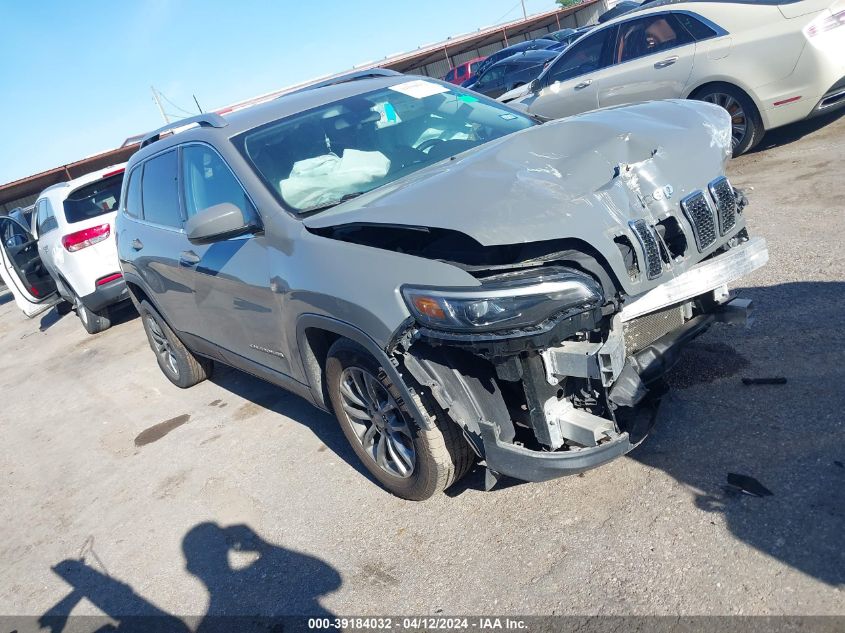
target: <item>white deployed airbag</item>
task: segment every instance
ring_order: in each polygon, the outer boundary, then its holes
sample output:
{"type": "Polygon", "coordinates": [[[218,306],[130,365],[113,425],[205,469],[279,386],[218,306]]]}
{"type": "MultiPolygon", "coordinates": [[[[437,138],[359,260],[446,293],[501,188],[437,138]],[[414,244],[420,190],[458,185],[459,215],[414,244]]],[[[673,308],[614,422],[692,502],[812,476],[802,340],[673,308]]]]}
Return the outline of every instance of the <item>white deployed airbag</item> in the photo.
{"type": "Polygon", "coordinates": [[[280,181],[281,194],[287,203],[299,209],[303,209],[329,203],[339,199],[346,194],[353,193],[361,190],[362,186],[386,175],[390,167],[390,160],[381,152],[346,149],[341,158],[334,154],[328,154],[295,162],[288,178],[280,181]]]}

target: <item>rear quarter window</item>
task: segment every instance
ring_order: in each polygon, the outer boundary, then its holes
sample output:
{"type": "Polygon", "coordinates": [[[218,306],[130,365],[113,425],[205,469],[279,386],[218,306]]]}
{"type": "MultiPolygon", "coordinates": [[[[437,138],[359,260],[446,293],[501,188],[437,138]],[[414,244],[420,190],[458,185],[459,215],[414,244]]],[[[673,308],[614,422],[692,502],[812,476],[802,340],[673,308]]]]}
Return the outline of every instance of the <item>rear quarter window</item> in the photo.
{"type": "Polygon", "coordinates": [[[66,221],[71,224],[89,219],[117,210],[120,196],[123,174],[121,174],[102,179],[86,185],[75,190],[66,198],[63,204],[66,221]]]}
{"type": "Polygon", "coordinates": [[[675,14],[675,16],[682,25],[696,41],[699,41],[714,37],[717,35],[716,31],[712,28],[704,23],[699,19],[689,14],[675,14]]]}
{"type": "Polygon", "coordinates": [[[135,167],[128,177],[126,192],[126,198],[124,206],[124,211],[129,217],[138,218],[141,216],[141,189],[142,167],[135,167]]]}

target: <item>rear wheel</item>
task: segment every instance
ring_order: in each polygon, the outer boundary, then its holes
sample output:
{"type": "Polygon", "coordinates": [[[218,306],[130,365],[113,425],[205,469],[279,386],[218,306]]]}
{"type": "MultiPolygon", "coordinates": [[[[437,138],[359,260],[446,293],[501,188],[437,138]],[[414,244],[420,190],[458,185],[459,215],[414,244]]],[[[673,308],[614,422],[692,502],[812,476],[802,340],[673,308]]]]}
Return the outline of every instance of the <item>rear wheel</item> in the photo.
{"type": "Polygon", "coordinates": [[[72,311],[74,307],[72,303],[68,301],[63,299],[56,304],[56,310],[58,314],[62,316],[66,315],[72,311]]]}
{"type": "Polygon", "coordinates": [[[108,308],[104,308],[96,312],[88,309],[78,297],[74,297],[74,307],[81,322],[86,331],[90,334],[97,334],[107,329],[111,326],[111,322],[108,308]]]}
{"type": "Polygon", "coordinates": [[[760,115],[755,105],[745,92],[729,84],[714,84],[705,88],[696,94],[694,98],[720,106],[731,115],[733,152],[734,157],[744,154],[752,149],[761,141],[765,131],[760,115]]]}
{"type": "Polygon", "coordinates": [[[473,455],[459,428],[443,414],[436,415],[433,409],[417,398],[416,404],[426,418],[422,421],[416,419],[399,395],[399,391],[373,357],[362,347],[347,339],[339,339],[330,347],[326,364],[328,391],[337,418],[344,433],[356,454],[372,475],[393,494],[409,500],[424,500],[445,489],[464,476],[474,461],[473,455]]]}
{"type": "Polygon", "coordinates": [[[154,352],[160,368],[166,377],[176,386],[184,389],[195,385],[211,376],[213,369],[213,361],[193,354],[176,336],[171,329],[148,302],[142,300],[138,305],[138,310],[151,348],[154,352]]]}

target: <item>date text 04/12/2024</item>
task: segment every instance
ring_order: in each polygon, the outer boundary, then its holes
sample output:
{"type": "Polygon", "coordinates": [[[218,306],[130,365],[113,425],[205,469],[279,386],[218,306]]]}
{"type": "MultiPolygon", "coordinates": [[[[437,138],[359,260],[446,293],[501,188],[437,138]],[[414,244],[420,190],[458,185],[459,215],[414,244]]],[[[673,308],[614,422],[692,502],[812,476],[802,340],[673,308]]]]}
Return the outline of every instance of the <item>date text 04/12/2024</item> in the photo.
{"type": "Polygon", "coordinates": [[[308,623],[308,630],[380,630],[384,631],[397,630],[475,630],[482,631],[505,630],[524,630],[528,627],[524,620],[512,618],[492,617],[443,617],[428,616],[424,617],[409,617],[393,618],[389,617],[317,618],[309,618],[308,623]]]}

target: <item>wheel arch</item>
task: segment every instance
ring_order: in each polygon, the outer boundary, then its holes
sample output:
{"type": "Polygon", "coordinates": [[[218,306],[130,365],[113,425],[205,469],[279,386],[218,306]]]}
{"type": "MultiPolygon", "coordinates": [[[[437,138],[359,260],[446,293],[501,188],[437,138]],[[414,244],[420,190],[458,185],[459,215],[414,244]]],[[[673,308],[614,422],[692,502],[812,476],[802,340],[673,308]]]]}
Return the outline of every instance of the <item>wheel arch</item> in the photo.
{"type": "Polygon", "coordinates": [[[398,370],[396,360],[391,358],[371,337],[353,325],[327,316],[315,314],[303,314],[297,319],[296,338],[299,358],[314,401],[321,408],[330,411],[331,407],[328,397],[325,376],[325,367],[329,349],[334,341],[342,337],[351,340],[360,345],[373,356],[399,391],[408,409],[424,424],[428,427],[427,418],[418,407],[412,391],[398,370]]]}
{"type": "Polygon", "coordinates": [[[701,81],[692,88],[687,91],[686,99],[695,99],[708,88],[720,86],[726,86],[740,91],[749,99],[756,109],[758,114],[764,122],[763,115],[764,110],[761,108],[761,104],[752,90],[748,87],[733,79],[723,78],[712,78],[705,81],[701,81]]]}

